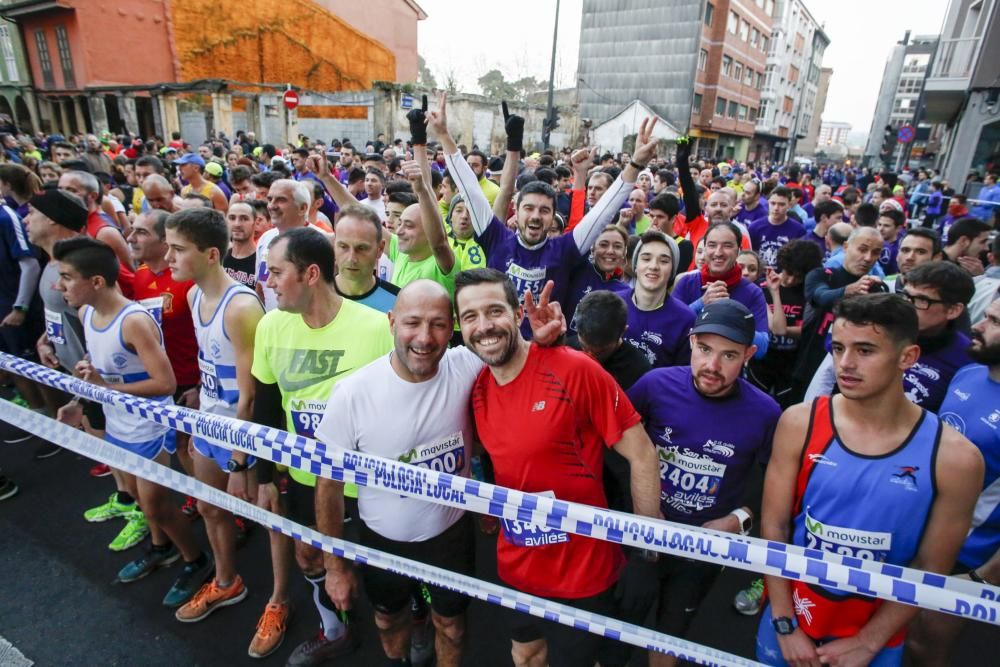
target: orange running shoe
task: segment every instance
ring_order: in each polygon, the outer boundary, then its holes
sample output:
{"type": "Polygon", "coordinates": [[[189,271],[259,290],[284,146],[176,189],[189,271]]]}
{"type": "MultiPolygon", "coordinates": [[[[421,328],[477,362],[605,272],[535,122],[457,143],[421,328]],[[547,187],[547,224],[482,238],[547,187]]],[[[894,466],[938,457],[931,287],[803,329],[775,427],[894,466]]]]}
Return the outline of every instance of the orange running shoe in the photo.
{"type": "Polygon", "coordinates": [[[263,658],[271,654],[281,646],[286,632],[287,620],[290,614],[290,606],[286,603],[277,603],[269,602],[266,607],[257,625],[257,629],[249,647],[248,656],[255,658],[263,658]]]}
{"type": "Polygon", "coordinates": [[[202,586],[189,601],[176,610],[175,616],[180,622],[191,623],[201,621],[218,608],[235,604],[243,600],[248,595],[248,590],[238,574],[229,587],[223,588],[219,587],[214,577],[202,586]]]}

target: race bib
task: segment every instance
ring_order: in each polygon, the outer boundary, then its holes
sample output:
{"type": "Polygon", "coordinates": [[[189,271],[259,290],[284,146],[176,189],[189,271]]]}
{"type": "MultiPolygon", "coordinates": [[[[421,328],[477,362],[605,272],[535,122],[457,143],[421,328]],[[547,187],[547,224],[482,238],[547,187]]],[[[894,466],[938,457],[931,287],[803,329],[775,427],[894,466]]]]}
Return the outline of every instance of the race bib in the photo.
{"type": "Polygon", "coordinates": [[[262,248],[259,252],[260,256],[259,261],[257,277],[257,282],[264,283],[268,280],[269,272],[267,262],[268,252],[268,248],[262,248]]]}
{"type": "Polygon", "coordinates": [[[819,550],[866,560],[885,561],[891,549],[891,533],[868,531],[840,527],[818,521],[811,517],[807,508],[804,516],[806,547],[819,550]]]}
{"type": "MultiPolygon", "coordinates": [[[[502,518],[504,536],[510,544],[520,547],[535,547],[569,542],[569,535],[565,532],[512,519],[502,518]]],[[[548,491],[546,492],[538,492],[537,495],[554,498],[554,492],[548,491]]]]}
{"type": "Polygon", "coordinates": [[[530,268],[525,268],[513,263],[507,267],[507,274],[514,286],[520,300],[523,301],[524,293],[529,290],[531,291],[533,296],[536,297],[540,294],[545,283],[546,273],[546,269],[542,267],[530,268]]]}
{"type": "Polygon", "coordinates": [[[161,295],[157,297],[152,297],[140,300],[139,304],[143,306],[150,314],[156,322],[158,326],[162,327],[162,323],[164,304],[164,299],[161,295]]]}
{"type": "Polygon", "coordinates": [[[694,514],[714,507],[727,465],[714,460],[709,456],[686,449],[682,452],[675,446],[657,448],[659,457],[661,486],[661,503],[664,509],[668,508],[686,514],[694,514]]]}
{"type": "Polygon", "coordinates": [[[398,461],[444,473],[453,474],[461,473],[465,468],[465,448],[463,434],[459,431],[434,442],[418,446],[399,456],[398,461]]]}
{"type": "Polygon", "coordinates": [[[204,359],[199,353],[198,360],[198,364],[200,373],[201,387],[201,391],[204,396],[213,399],[219,399],[219,394],[218,379],[214,362],[204,359]]]}
{"type": "Polygon", "coordinates": [[[306,437],[313,438],[316,430],[319,426],[326,409],[326,401],[295,399],[290,401],[289,408],[295,432],[299,435],[306,437]]]}
{"type": "Polygon", "coordinates": [[[51,343],[59,345],[66,345],[67,343],[65,336],[64,327],[61,314],[45,307],[44,312],[47,338],[51,343]]]}

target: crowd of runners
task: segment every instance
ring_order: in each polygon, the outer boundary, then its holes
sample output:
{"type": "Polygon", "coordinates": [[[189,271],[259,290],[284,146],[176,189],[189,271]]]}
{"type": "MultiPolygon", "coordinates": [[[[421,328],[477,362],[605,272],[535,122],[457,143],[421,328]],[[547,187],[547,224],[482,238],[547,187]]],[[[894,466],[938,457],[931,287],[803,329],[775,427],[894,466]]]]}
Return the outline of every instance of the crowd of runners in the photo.
{"type": "MultiPolygon", "coordinates": [[[[734,534],[752,534],[817,550],[1000,584],[1000,190],[991,172],[976,196],[965,197],[928,171],[886,171],[725,161],[692,155],[688,141],[657,141],[654,119],[642,121],[631,154],[596,150],[524,151],[524,119],[502,107],[507,144],[501,154],[455,144],[443,97],[408,114],[410,136],[388,142],[313,141],[277,148],[243,132],[192,147],[181,138],[1,135],[0,350],[127,394],[284,429],[341,449],[364,452],[525,491],[734,534]],[[763,496],[750,481],[764,469],[763,496]]],[[[683,637],[722,566],[638,549],[308,475],[179,433],[117,407],[95,405],[11,374],[17,402],[149,459],[178,466],[198,480],[337,538],[354,521],[362,545],[473,575],[477,534],[496,535],[497,575],[509,587],[683,637]]],[[[361,594],[370,602],[387,664],[461,664],[469,599],[453,591],[350,562],[275,533],[270,534],[271,592],[247,651],[258,659],[280,649],[287,625],[294,568],[310,585],[320,632],[288,652],[287,665],[315,665],[353,653],[360,643],[349,617],[361,594]]],[[[769,575],[735,596],[736,611],[760,616],[756,659],[771,665],[854,665],[945,664],[964,622],[957,618],[769,575]]],[[[180,622],[193,623],[248,596],[240,571],[247,524],[221,509],[98,463],[90,474],[107,479],[108,502],[83,511],[84,520],[122,522],[109,550],[126,552],[117,580],[128,583],[177,563],[163,602],[180,622]],[[209,549],[194,529],[201,516],[209,549]]],[[[635,656],[629,646],[510,610],[506,615],[513,663],[519,666],[625,666],[635,656]]],[[[17,480],[0,475],[0,500],[18,494],[17,480]]],[[[36,458],[55,456],[61,448],[40,442],[36,458]]],[[[650,653],[650,665],[676,664],[669,656],[650,653]]]]}

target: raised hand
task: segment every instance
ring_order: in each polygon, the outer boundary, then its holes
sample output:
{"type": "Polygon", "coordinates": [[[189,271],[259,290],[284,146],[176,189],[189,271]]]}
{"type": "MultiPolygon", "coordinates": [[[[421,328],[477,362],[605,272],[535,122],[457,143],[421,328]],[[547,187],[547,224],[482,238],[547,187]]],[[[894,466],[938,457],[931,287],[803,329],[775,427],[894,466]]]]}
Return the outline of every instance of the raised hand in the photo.
{"type": "Polygon", "coordinates": [[[675,141],[676,149],[676,163],[678,168],[689,169],[689,160],[691,152],[691,145],[689,137],[680,137],[675,141]]]}
{"type": "Polygon", "coordinates": [[[412,109],[407,113],[406,117],[409,123],[412,145],[427,145],[427,117],[428,101],[425,93],[422,97],[421,109],[412,109]]]}
{"type": "Polygon", "coordinates": [[[428,116],[427,127],[433,131],[439,138],[448,133],[446,110],[447,94],[442,92],[437,110],[429,111],[428,116]]]}
{"type": "Polygon", "coordinates": [[[524,297],[524,309],[533,333],[533,340],[539,344],[545,346],[557,344],[567,329],[567,325],[565,317],[558,302],[550,300],[554,286],[554,282],[550,280],[544,286],[536,304],[534,297],[530,290],[526,291],[524,297]]]}
{"type": "Polygon", "coordinates": [[[401,162],[401,171],[406,178],[412,183],[415,192],[419,192],[423,185],[423,172],[420,165],[417,161],[410,160],[401,162]]]}
{"type": "Polygon", "coordinates": [[[523,152],[523,139],[525,119],[521,116],[516,114],[510,114],[507,102],[503,100],[501,104],[504,118],[504,124],[507,137],[507,143],[506,148],[508,152],[523,152]]]}
{"type": "Polygon", "coordinates": [[[653,136],[653,131],[658,119],[655,117],[645,118],[641,123],[636,142],[636,148],[632,156],[631,164],[633,164],[639,169],[644,169],[656,155],[658,139],[653,136]]]}

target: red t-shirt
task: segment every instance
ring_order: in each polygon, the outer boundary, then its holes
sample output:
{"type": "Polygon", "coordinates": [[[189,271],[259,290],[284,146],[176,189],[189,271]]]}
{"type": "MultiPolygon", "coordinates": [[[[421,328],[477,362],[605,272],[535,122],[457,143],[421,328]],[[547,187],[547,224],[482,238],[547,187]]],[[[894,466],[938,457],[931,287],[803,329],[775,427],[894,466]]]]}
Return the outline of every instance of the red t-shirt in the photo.
{"type": "MultiPolygon", "coordinates": [[[[607,508],[603,485],[603,449],[619,442],[626,430],[640,422],[640,417],[614,379],[589,357],[566,347],[544,348],[532,344],[525,367],[513,381],[500,387],[487,367],[479,374],[471,397],[478,433],[492,460],[498,485],[529,492],[552,492],[558,499],[607,508]]],[[[518,590],[537,595],[573,599],[589,597],[605,591],[617,580],[624,558],[619,545],[573,534],[535,528],[517,521],[504,519],[502,536],[497,540],[497,569],[501,579],[518,590]]]]}
{"type": "Polygon", "coordinates": [[[153,273],[147,265],[142,265],[136,270],[133,285],[133,298],[147,307],[161,326],[164,337],[164,345],[179,387],[190,387],[198,384],[200,375],[197,359],[198,347],[190,308],[187,299],[187,294],[193,285],[193,281],[178,282],[173,279],[169,267],[159,274],[153,273]]]}

